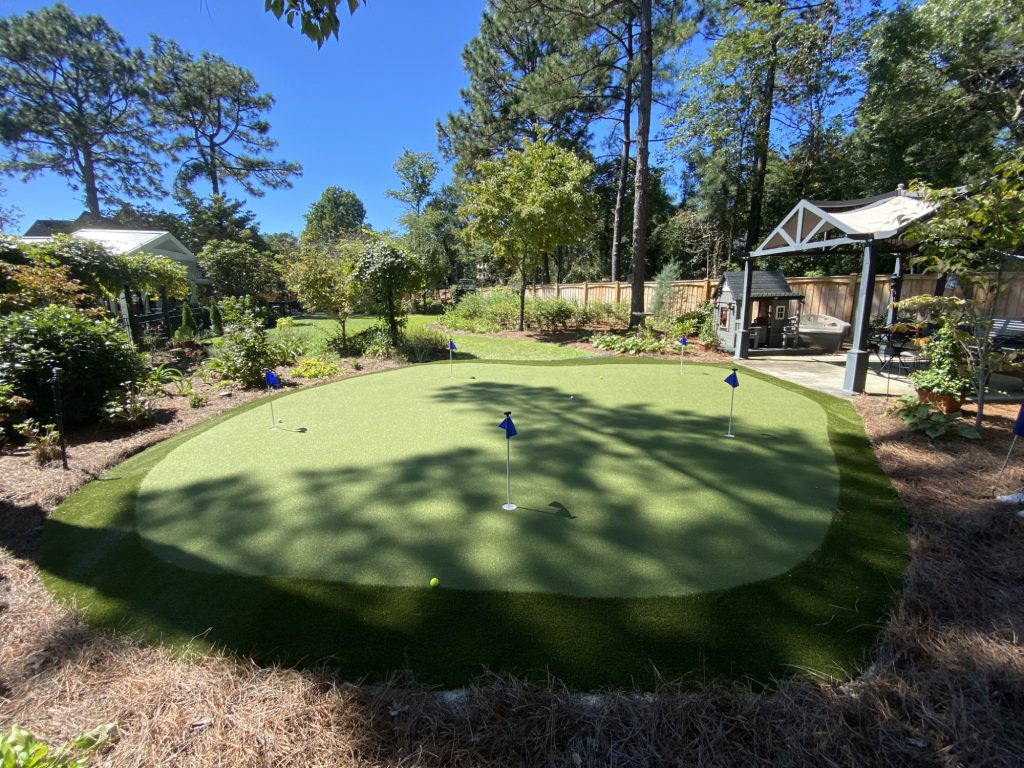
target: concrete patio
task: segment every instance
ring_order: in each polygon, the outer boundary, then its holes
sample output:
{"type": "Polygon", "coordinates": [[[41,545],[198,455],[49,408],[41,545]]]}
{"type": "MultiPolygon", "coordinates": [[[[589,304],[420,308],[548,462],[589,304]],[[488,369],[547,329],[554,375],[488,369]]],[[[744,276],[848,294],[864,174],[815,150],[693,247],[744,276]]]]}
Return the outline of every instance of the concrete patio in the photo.
{"type": "MultiPolygon", "coordinates": [[[[839,397],[850,398],[851,394],[843,391],[846,352],[822,352],[815,354],[794,356],[790,355],[765,356],[748,359],[740,362],[745,367],[839,397]]],[[[914,392],[904,372],[899,373],[879,370],[883,365],[879,360],[872,360],[867,376],[865,394],[872,396],[885,396],[896,397],[914,392]]],[[[993,373],[989,388],[989,402],[1014,402],[1024,399],[1024,385],[1021,378],[993,373]]]]}

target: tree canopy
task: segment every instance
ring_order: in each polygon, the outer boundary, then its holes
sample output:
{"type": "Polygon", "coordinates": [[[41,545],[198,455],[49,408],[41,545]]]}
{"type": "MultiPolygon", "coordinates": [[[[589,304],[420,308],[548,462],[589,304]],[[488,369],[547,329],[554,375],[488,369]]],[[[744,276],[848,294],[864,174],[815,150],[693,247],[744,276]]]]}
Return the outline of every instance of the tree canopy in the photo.
{"type": "Polygon", "coordinates": [[[343,238],[345,234],[358,231],[362,228],[366,213],[364,205],[355,193],[332,185],[324,190],[320,198],[311,205],[305,216],[306,225],[302,235],[303,242],[322,247],[329,247],[343,238]]]}
{"type": "Polygon", "coordinates": [[[102,201],[111,202],[123,197],[146,198],[162,194],[155,133],[147,116],[142,78],[146,65],[141,51],[130,48],[100,15],[76,16],[66,5],[60,4],[39,11],[0,19],[0,92],[5,96],[0,104],[0,138],[12,154],[0,164],[2,170],[19,174],[26,180],[47,169],[67,179],[73,189],[81,191],[87,210],[99,217],[102,201]]]}

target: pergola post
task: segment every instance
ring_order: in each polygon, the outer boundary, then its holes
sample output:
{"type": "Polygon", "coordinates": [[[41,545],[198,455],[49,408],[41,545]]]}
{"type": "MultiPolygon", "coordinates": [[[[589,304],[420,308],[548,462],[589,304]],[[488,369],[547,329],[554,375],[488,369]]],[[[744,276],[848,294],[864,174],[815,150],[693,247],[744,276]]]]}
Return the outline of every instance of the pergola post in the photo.
{"type": "Polygon", "coordinates": [[[845,370],[843,390],[850,393],[862,393],[865,389],[870,354],[866,347],[870,329],[871,310],[877,266],[877,255],[874,237],[869,236],[865,244],[862,272],[858,292],[858,302],[852,344],[852,349],[848,352],[845,370]]]}
{"type": "Polygon", "coordinates": [[[890,327],[897,322],[898,310],[893,304],[900,301],[904,271],[903,256],[897,254],[894,272],[891,279],[890,288],[890,304],[887,311],[886,318],[886,325],[890,327]]]}
{"type": "Polygon", "coordinates": [[[753,277],[753,258],[748,255],[744,261],[744,281],[743,294],[739,310],[739,327],[736,331],[734,343],[734,359],[745,359],[749,356],[750,326],[752,313],[751,306],[752,281],[753,277]]]}

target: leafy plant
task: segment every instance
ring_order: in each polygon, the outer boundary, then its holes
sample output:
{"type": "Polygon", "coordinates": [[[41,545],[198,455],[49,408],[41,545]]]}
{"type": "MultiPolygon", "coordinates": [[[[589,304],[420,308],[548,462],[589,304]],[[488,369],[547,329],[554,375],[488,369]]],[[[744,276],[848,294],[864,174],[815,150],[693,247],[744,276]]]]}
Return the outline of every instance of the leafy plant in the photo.
{"type": "Polygon", "coordinates": [[[187,380],[181,370],[167,364],[159,364],[150,370],[145,380],[144,390],[153,394],[164,394],[164,386],[169,384],[177,390],[181,382],[187,380]]]}
{"type": "Polygon", "coordinates": [[[14,431],[26,439],[26,445],[33,453],[37,463],[42,465],[61,456],[60,443],[61,436],[55,424],[40,425],[35,419],[30,419],[13,426],[14,431]]]}
{"type": "Polygon", "coordinates": [[[290,317],[279,317],[276,322],[276,329],[280,330],[287,330],[289,331],[293,329],[295,325],[295,318],[288,316],[290,317]]]}
{"type": "Polygon", "coordinates": [[[330,377],[339,373],[339,367],[337,363],[320,357],[307,357],[300,360],[291,370],[292,375],[300,378],[315,379],[330,377]]]}
{"type": "Polygon", "coordinates": [[[30,732],[14,724],[7,733],[0,733],[0,765],[4,768],[85,768],[88,764],[88,754],[108,744],[116,739],[116,726],[111,723],[86,732],[78,736],[68,745],[54,749],[37,738],[30,732]]]}
{"type": "Polygon", "coordinates": [[[27,415],[46,420],[53,418],[53,369],[61,368],[60,382],[66,426],[95,422],[110,392],[126,381],[136,381],[145,375],[146,365],[144,358],[131,347],[123,331],[115,321],[92,317],[69,307],[50,306],[10,315],[0,319],[0,384],[12,385],[18,394],[33,401],[27,415]]]}
{"type": "Polygon", "coordinates": [[[215,347],[215,356],[220,362],[211,368],[219,371],[221,378],[238,382],[247,387],[259,386],[263,381],[263,370],[274,365],[274,354],[262,329],[258,328],[246,328],[227,333],[219,345],[215,347]]]}
{"type": "Polygon", "coordinates": [[[417,328],[410,331],[405,335],[402,348],[406,357],[417,362],[423,362],[434,357],[439,357],[444,354],[448,348],[448,337],[439,331],[425,328],[417,328]]]}
{"type": "Polygon", "coordinates": [[[672,282],[680,279],[680,265],[675,262],[670,262],[659,271],[655,279],[655,287],[650,308],[651,316],[654,326],[660,329],[667,328],[671,322],[672,308],[671,304],[673,287],[672,282]]]}
{"type": "Polygon", "coordinates": [[[531,327],[535,327],[547,331],[554,331],[566,329],[573,320],[574,314],[574,304],[561,298],[534,298],[527,301],[526,306],[526,324],[531,327]]]}
{"type": "Polygon", "coordinates": [[[649,329],[641,328],[637,332],[623,335],[613,333],[599,334],[591,337],[590,341],[597,348],[622,354],[655,353],[665,352],[666,346],[666,339],[662,336],[657,334],[649,329]]]}
{"type": "Polygon", "coordinates": [[[920,401],[913,395],[904,395],[897,400],[896,404],[886,411],[886,415],[895,415],[901,418],[911,431],[923,431],[929,438],[938,438],[954,431],[962,437],[972,439],[980,439],[980,433],[976,428],[963,420],[960,412],[946,414],[934,403],[920,401]]]}
{"type": "Polygon", "coordinates": [[[221,311],[216,301],[212,301],[210,305],[209,316],[211,333],[215,336],[222,336],[224,332],[224,323],[221,311]]]}
{"type": "MultiPolygon", "coordinates": [[[[381,359],[395,356],[397,350],[391,342],[391,331],[387,320],[381,320],[352,338],[353,346],[360,351],[362,356],[381,359]]],[[[404,321],[405,317],[400,319],[404,321]]]]}
{"type": "Polygon", "coordinates": [[[124,382],[120,390],[115,392],[104,406],[103,411],[105,420],[114,423],[122,423],[132,425],[141,425],[152,421],[155,414],[155,408],[152,398],[147,392],[144,383],[140,384],[136,382],[124,382]]]}
{"type": "Polygon", "coordinates": [[[207,394],[198,392],[191,390],[186,395],[188,403],[191,408],[197,408],[206,405],[209,399],[207,394]]]}
{"type": "Polygon", "coordinates": [[[969,364],[966,350],[957,328],[947,321],[943,321],[933,335],[929,338],[924,350],[930,360],[927,370],[910,372],[908,379],[915,388],[953,397],[960,397],[972,388],[972,380],[968,374],[969,364]]]}

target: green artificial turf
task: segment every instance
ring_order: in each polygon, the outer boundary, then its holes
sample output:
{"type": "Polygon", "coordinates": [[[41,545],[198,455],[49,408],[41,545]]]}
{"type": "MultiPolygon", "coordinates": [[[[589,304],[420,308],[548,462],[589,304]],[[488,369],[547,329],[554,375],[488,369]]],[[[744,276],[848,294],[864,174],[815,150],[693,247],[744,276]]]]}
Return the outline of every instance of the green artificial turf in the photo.
{"type": "Polygon", "coordinates": [[[89,619],[181,645],[201,634],[205,642],[287,664],[332,663],[346,676],[378,678],[407,667],[423,682],[459,686],[486,668],[557,676],[578,688],[639,684],[686,676],[766,679],[803,668],[843,676],[866,657],[901,575],[905,560],[904,515],[848,403],[741,370],[734,441],[722,437],[729,393],[721,367],[690,365],[682,378],[673,364],[600,361],[577,364],[458,364],[454,381],[440,363],[362,377],[274,399],[286,427],[307,426],[308,433],[272,431],[266,402],[240,408],[134,457],[68,499],[45,526],[42,559],[47,584],[59,595],[73,597],[89,619]],[[497,424],[506,408],[514,412],[521,435],[513,440],[513,498],[525,509],[504,513],[504,440],[497,424]],[[427,588],[431,576],[441,578],[441,589],[427,588]]]}
{"type": "Polygon", "coordinates": [[[148,473],[139,490],[135,522],[146,544],[175,565],[212,571],[413,587],[437,577],[446,587],[601,597],[667,596],[704,592],[768,578],[793,567],[818,547],[828,528],[838,499],[838,476],[821,407],[801,395],[751,377],[738,392],[741,415],[733,426],[740,438],[727,440],[729,392],[721,369],[693,366],[682,377],[674,367],[624,364],[581,367],[461,364],[408,367],[385,375],[351,379],[277,398],[272,402],[281,427],[272,431],[271,404],[231,419],[181,445],[148,473]],[[505,512],[505,438],[497,423],[511,409],[521,434],[514,439],[516,512],[505,512]]]}

